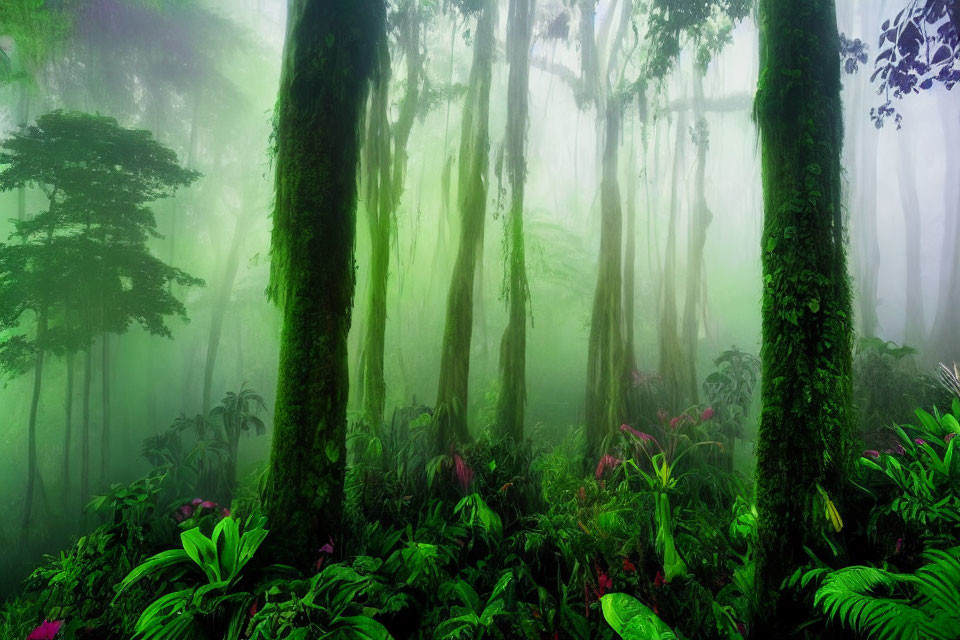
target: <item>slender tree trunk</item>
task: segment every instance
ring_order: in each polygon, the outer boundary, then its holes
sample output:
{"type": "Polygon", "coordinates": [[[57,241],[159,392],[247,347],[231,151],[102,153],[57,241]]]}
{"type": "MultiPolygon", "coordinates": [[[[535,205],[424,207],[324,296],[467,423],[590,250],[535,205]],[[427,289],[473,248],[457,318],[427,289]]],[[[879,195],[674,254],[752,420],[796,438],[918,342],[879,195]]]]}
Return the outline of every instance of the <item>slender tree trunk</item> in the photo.
{"type": "Polygon", "coordinates": [[[459,248],[448,293],[446,322],[442,346],[439,383],[436,406],[438,448],[442,450],[451,443],[468,440],[467,415],[468,389],[476,268],[484,232],[489,162],[489,111],[497,8],[495,0],[484,0],[477,24],[474,55],[469,87],[465,97],[459,165],[458,203],[461,219],[459,248]]]}
{"type": "Polygon", "coordinates": [[[705,70],[697,67],[693,73],[694,143],[696,148],[695,193],[688,236],[688,255],[686,293],[682,327],[682,350],[686,362],[683,370],[685,390],[684,394],[688,402],[696,404],[698,400],[698,383],[696,369],[698,346],[700,309],[699,305],[703,288],[702,274],[704,266],[704,251],[707,233],[712,217],[706,200],[705,179],[706,158],[709,147],[709,128],[704,111],[704,99],[702,81],[705,70]]]}
{"type": "Polygon", "coordinates": [[[80,485],[80,501],[81,507],[90,497],[90,401],[92,374],[92,346],[88,345],[85,350],[84,359],[82,413],[82,422],[80,438],[81,448],[80,485]]]}
{"type": "Polygon", "coordinates": [[[101,442],[101,480],[105,485],[109,483],[111,462],[110,457],[110,440],[111,436],[110,429],[110,368],[109,333],[105,332],[102,336],[102,396],[101,419],[102,423],[101,442]]]}
{"type": "MultiPolygon", "coordinates": [[[[213,379],[222,331],[234,283],[239,269],[240,257],[248,225],[246,208],[236,218],[230,247],[224,267],[223,275],[214,300],[206,353],[201,407],[203,416],[207,416],[210,410],[213,379]]],[[[247,206],[245,201],[242,206],[247,206]]]]}
{"type": "MultiPolygon", "coordinates": [[[[28,84],[25,80],[20,81],[19,114],[19,123],[20,127],[24,128],[29,125],[30,117],[30,94],[28,84]]],[[[26,186],[20,186],[17,190],[17,220],[23,221],[27,218],[26,209],[26,186]]]]}
{"type": "Polygon", "coordinates": [[[877,308],[880,256],[877,222],[877,151],[879,140],[879,132],[869,123],[857,122],[855,126],[860,126],[865,130],[860,143],[859,182],[858,187],[860,194],[857,216],[859,220],[860,270],[859,279],[859,299],[860,329],[863,336],[872,337],[877,336],[878,324],[877,308]]]}
{"type": "MultiPolygon", "coordinates": [[[[956,331],[960,323],[960,202],[957,177],[960,173],[960,165],[955,154],[948,152],[945,169],[945,221],[942,245],[937,306],[930,343],[930,351],[934,358],[943,362],[960,361],[960,332],[956,331]]],[[[954,139],[950,136],[955,134],[957,121],[956,110],[951,107],[943,108],[942,115],[946,139],[954,139]]]]}
{"type": "Polygon", "coordinates": [[[65,406],[65,429],[64,446],[63,469],[63,485],[62,489],[65,503],[69,502],[70,486],[70,459],[72,440],[72,422],[74,387],[74,367],[75,353],[69,350],[66,355],[66,383],[65,406]]]}
{"type": "Polygon", "coordinates": [[[276,182],[270,296],[281,307],[283,323],[269,476],[263,496],[278,560],[304,567],[313,561],[313,552],[341,529],[344,493],[346,417],[348,391],[347,343],[355,285],[354,244],[356,229],[356,185],[360,123],[378,42],[385,27],[385,5],[377,0],[290,0],[278,103],[276,182]]]}
{"type": "Polygon", "coordinates": [[[925,340],[925,330],[924,319],[921,239],[922,219],[917,190],[914,158],[906,138],[902,135],[899,141],[900,145],[898,177],[902,211],[905,222],[906,268],[906,295],[904,344],[916,347],[922,347],[925,340]]]}
{"type": "Polygon", "coordinates": [[[659,373],[666,393],[668,408],[672,411],[678,411],[683,407],[685,391],[683,370],[685,361],[683,356],[678,329],[678,315],[676,297],[676,242],[679,201],[678,189],[682,167],[681,161],[686,129],[686,110],[678,113],[675,151],[671,182],[670,209],[660,297],[661,302],[659,324],[659,373]]]}
{"type": "MultiPolygon", "coordinates": [[[[635,145],[637,133],[636,125],[632,133],[628,157],[626,197],[626,237],[624,245],[623,288],[625,379],[630,380],[631,372],[637,370],[635,339],[635,326],[636,230],[637,197],[638,185],[637,151],[635,145]]],[[[642,139],[645,135],[646,119],[646,110],[645,97],[641,96],[639,134],[642,139]]]]}
{"type": "Polygon", "coordinates": [[[622,327],[622,214],[618,173],[618,157],[623,108],[617,96],[607,98],[603,144],[601,190],[601,233],[598,276],[591,317],[591,328],[588,348],[587,385],[585,408],[588,448],[592,457],[599,455],[603,440],[614,433],[621,423],[623,410],[623,377],[625,366],[622,327]]]}
{"type": "Polygon", "coordinates": [[[750,635],[759,638],[786,638],[810,613],[799,598],[780,597],[782,581],[808,560],[803,548],[820,549],[822,529],[831,523],[823,514],[834,505],[842,510],[847,475],[856,455],[856,428],[852,406],[852,306],[847,273],[840,191],[842,128],[839,46],[834,0],[760,0],[761,64],[755,112],[761,139],[764,196],[762,333],[762,406],[757,445],[757,478],[758,538],[756,580],[758,595],[770,603],[759,614],[750,635]]]}
{"type": "Polygon", "coordinates": [[[508,250],[509,283],[507,288],[508,302],[508,323],[501,340],[500,351],[500,390],[497,409],[497,423],[501,433],[517,442],[522,441],[526,398],[526,339],[527,305],[529,290],[526,271],[523,220],[526,174],[527,129],[529,114],[529,54],[535,10],[535,0],[511,0],[509,7],[507,48],[510,65],[508,88],[508,119],[506,135],[506,164],[511,193],[511,205],[507,221],[506,239],[508,250]]]}
{"type": "Polygon", "coordinates": [[[46,310],[42,310],[38,313],[36,342],[37,348],[34,370],[34,378],[28,426],[28,447],[27,480],[24,495],[24,511],[21,529],[21,547],[28,541],[37,475],[37,449],[36,426],[42,379],[45,350],[45,341],[47,329],[47,315],[46,310]]]}

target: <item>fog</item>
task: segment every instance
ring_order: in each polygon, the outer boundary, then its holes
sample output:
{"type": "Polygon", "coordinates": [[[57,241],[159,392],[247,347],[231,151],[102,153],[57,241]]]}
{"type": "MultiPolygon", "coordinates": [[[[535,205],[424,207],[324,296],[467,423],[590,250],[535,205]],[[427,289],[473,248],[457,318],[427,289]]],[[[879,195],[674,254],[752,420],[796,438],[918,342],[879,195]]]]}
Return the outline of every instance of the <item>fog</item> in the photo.
{"type": "MultiPolygon", "coordinates": [[[[145,129],[203,176],[172,198],[152,203],[160,234],[148,242],[153,255],[206,282],[203,287],[170,286],[190,321],[169,317],[170,338],[151,335],[134,322],[123,334],[108,334],[111,445],[106,477],[101,477],[103,337],[92,345],[91,494],[143,475],[152,467],[140,454],[145,439],[166,430],[178,416],[203,412],[206,375],[209,411],[228,393],[251,387],[264,398],[267,434],[240,440],[239,473],[253,485],[269,454],[281,326],[280,312],[267,299],[274,186],[272,133],[286,18],[283,0],[201,0],[196,3],[92,0],[79,4],[71,25],[36,48],[45,54],[28,65],[27,44],[7,36],[0,44],[32,76],[0,87],[0,131],[6,138],[18,129],[28,99],[29,120],[59,108],[114,117],[124,127],[145,129]]],[[[960,119],[956,93],[938,86],[893,101],[903,121],[876,128],[869,113],[886,102],[871,79],[879,24],[894,11],[893,2],[841,0],[837,11],[841,33],[866,41],[871,59],[854,74],[844,74],[844,200],[859,329],[865,278],[876,268],[876,338],[918,348],[917,367],[932,372],[938,363],[960,359],[960,339],[951,323],[960,289],[952,285],[957,269],[960,119]],[[920,279],[908,279],[907,239],[918,229],[920,279]],[[922,301],[921,333],[908,337],[907,309],[922,301]],[[870,252],[870,226],[876,229],[876,253],[870,252]]],[[[529,286],[525,434],[536,441],[555,444],[585,420],[586,367],[601,238],[602,120],[592,105],[578,102],[579,49],[574,9],[560,0],[540,0],[531,53],[527,169],[524,228],[529,286]],[[560,13],[570,14],[569,31],[560,38],[548,38],[549,27],[560,13]]],[[[462,86],[469,82],[473,46],[472,21],[438,10],[423,35],[428,93],[411,133],[406,174],[391,234],[384,363],[387,415],[407,405],[432,405],[436,400],[448,287],[458,248],[457,171],[444,192],[445,165],[456,164],[461,140],[462,86]]],[[[729,42],[712,58],[702,81],[709,140],[703,188],[709,213],[694,343],[681,345],[693,353],[698,387],[714,368],[713,359],[731,346],[760,355],[761,241],[763,218],[759,140],[751,112],[759,65],[757,25],[749,17],[733,28],[729,42]]],[[[676,326],[681,325],[691,246],[690,220],[697,201],[697,149],[692,139],[695,53],[685,44],[667,76],[647,87],[647,115],[636,101],[626,104],[618,154],[620,201],[636,210],[634,345],[637,374],[654,376],[661,368],[661,321],[666,287],[676,292],[676,326]],[[664,279],[670,220],[674,219],[676,278],[664,279]]],[[[37,422],[38,496],[27,546],[18,546],[27,464],[27,429],[34,380],[32,374],[7,376],[0,394],[0,524],[0,594],[11,593],[45,553],[54,553],[96,520],[80,510],[92,497],[78,491],[81,356],[76,356],[70,474],[63,476],[67,360],[53,354],[43,376],[37,422]]],[[[500,10],[491,94],[489,178],[485,232],[476,280],[467,413],[471,430],[477,434],[495,420],[501,336],[507,324],[507,177],[501,166],[507,119],[506,10],[500,10]]],[[[357,213],[356,290],[350,341],[351,423],[361,419],[360,379],[371,260],[368,203],[361,188],[357,213]]],[[[13,190],[0,194],[0,238],[7,239],[18,216],[19,194],[13,190]]],[[[755,420],[750,420],[737,449],[737,468],[751,470],[755,420]]],[[[390,97],[390,119],[397,119],[404,82],[403,61],[395,61],[390,97]]],[[[620,2],[599,0],[596,21],[600,33],[618,18],[620,2]]],[[[46,196],[34,187],[25,193],[27,217],[46,207],[46,196]]],[[[641,56],[647,45],[642,33],[626,38],[641,56]]]]}

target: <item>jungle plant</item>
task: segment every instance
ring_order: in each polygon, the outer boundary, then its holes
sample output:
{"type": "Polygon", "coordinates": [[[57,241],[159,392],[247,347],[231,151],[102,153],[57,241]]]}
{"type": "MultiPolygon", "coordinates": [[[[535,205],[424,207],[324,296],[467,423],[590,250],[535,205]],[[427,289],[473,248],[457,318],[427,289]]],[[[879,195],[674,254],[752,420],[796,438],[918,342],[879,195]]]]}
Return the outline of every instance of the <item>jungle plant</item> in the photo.
{"type": "Polygon", "coordinates": [[[264,435],[266,431],[265,423],[257,415],[260,410],[266,410],[263,398],[252,389],[242,387],[238,392],[228,392],[219,405],[210,411],[210,421],[219,421],[223,431],[227,455],[224,473],[227,493],[232,496],[237,480],[237,462],[239,442],[242,435],[254,433],[258,436],[264,435]]]}
{"type": "Polygon", "coordinates": [[[200,414],[191,419],[182,413],[165,432],[145,439],[140,453],[154,468],[156,472],[163,473],[166,479],[165,498],[169,501],[186,499],[197,493],[209,495],[219,492],[224,483],[224,465],[229,454],[226,444],[216,431],[200,414]]]}
{"type": "Polygon", "coordinates": [[[711,406],[717,414],[714,418],[717,431],[723,436],[727,470],[732,470],[735,440],[744,437],[743,428],[749,413],[760,374],[760,359],[733,346],[714,359],[716,370],[707,376],[703,383],[703,390],[711,406]]]}
{"type": "MultiPolygon", "coordinates": [[[[933,550],[923,553],[924,565],[912,573],[897,573],[872,567],[854,566],[827,573],[820,588],[816,592],[815,603],[828,617],[872,640],[948,640],[955,638],[960,620],[960,609],[957,605],[960,588],[960,546],[945,550],[933,550]]],[[[804,579],[814,579],[821,569],[807,575],[804,579]]]]}
{"type": "Polygon", "coordinates": [[[495,629],[496,617],[510,615],[506,602],[509,588],[514,578],[513,572],[507,571],[501,575],[485,603],[470,584],[462,579],[447,583],[443,586],[447,597],[454,595],[461,604],[452,606],[450,613],[451,617],[440,624],[436,631],[435,637],[444,640],[453,640],[463,637],[465,633],[471,638],[481,639],[488,636],[491,629],[495,629]]]}
{"type": "Polygon", "coordinates": [[[249,609],[256,597],[245,583],[243,570],[267,536],[264,518],[249,518],[241,535],[239,520],[227,516],[217,524],[211,537],[206,537],[198,527],[181,533],[182,548],[163,551],[148,559],[131,571],[118,587],[115,601],[140,580],[149,577],[168,576],[170,582],[183,587],[157,598],[144,609],[135,626],[137,636],[146,640],[207,637],[219,630],[225,640],[237,640],[244,631],[249,609]]]}
{"type": "Polygon", "coordinates": [[[632,596],[622,593],[610,593],[601,597],[601,605],[604,618],[619,636],[625,640],[677,640],[679,636],[672,630],[648,607],[632,596]]]}

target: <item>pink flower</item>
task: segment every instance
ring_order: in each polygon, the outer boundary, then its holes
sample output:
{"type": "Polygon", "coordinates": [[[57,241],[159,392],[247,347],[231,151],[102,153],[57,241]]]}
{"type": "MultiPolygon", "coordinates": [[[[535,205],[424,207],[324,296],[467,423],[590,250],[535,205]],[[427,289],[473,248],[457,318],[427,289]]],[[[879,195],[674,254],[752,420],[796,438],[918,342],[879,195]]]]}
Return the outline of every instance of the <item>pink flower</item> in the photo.
{"type": "Polygon", "coordinates": [[[198,497],[193,500],[191,504],[195,507],[199,505],[204,502],[204,499],[198,497]]]}
{"type": "Polygon", "coordinates": [[[895,547],[895,553],[899,554],[902,550],[904,541],[902,537],[896,540],[895,547]]]}
{"type": "Polygon", "coordinates": [[[599,481],[606,471],[614,469],[622,462],[617,458],[609,454],[605,454],[599,461],[595,473],[595,478],[599,481]]]}
{"type": "Polygon", "coordinates": [[[886,453],[897,455],[903,455],[905,452],[905,450],[901,443],[897,443],[894,447],[886,450],[886,453]]]}
{"type": "Polygon", "coordinates": [[[708,407],[701,412],[700,421],[708,421],[712,419],[715,415],[715,411],[712,407],[708,407]]]}
{"type": "Polygon", "coordinates": [[[654,580],[654,584],[655,588],[659,588],[665,585],[666,583],[664,576],[661,571],[658,570],[654,580]]]}
{"type": "Polygon", "coordinates": [[[875,460],[879,460],[880,454],[879,450],[865,450],[863,453],[863,457],[867,457],[871,458],[875,460]]]}
{"type": "Polygon", "coordinates": [[[462,457],[458,454],[454,454],[454,460],[453,475],[455,480],[460,486],[463,491],[466,492],[474,479],[475,473],[466,463],[462,457]]]}
{"type": "Polygon", "coordinates": [[[222,518],[226,518],[230,516],[231,512],[229,508],[225,507],[221,509],[221,516],[222,518]]]}
{"type": "Polygon", "coordinates": [[[602,571],[598,571],[598,596],[602,596],[606,593],[613,588],[613,582],[607,573],[602,571]]]}
{"type": "Polygon", "coordinates": [[[215,503],[211,501],[204,501],[199,504],[199,508],[204,509],[214,509],[217,507],[216,503],[215,503]]]}
{"type": "Polygon", "coordinates": [[[332,536],[328,536],[328,543],[324,544],[318,551],[318,553],[328,555],[332,555],[334,552],[334,542],[332,536]]]}
{"type": "Polygon", "coordinates": [[[944,439],[945,443],[948,443],[958,434],[954,433],[950,433],[946,435],[944,439]]]}
{"type": "Polygon", "coordinates": [[[923,439],[919,438],[915,438],[914,441],[915,444],[920,445],[926,444],[926,441],[923,439]]]}
{"type": "Polygon", "coordinates": [[[53,640],[60,630],[63,624],[63,621],[49,621],[45,620],[28,635],[27,640],[53,640]]]}
{"type": "Polygon", "coordinates": [[[679,417],[675,417],[670,420],[670,421],[669,425],[671,429],[676,429],[678,426],[680,422],[680,418],[679,417]]]}

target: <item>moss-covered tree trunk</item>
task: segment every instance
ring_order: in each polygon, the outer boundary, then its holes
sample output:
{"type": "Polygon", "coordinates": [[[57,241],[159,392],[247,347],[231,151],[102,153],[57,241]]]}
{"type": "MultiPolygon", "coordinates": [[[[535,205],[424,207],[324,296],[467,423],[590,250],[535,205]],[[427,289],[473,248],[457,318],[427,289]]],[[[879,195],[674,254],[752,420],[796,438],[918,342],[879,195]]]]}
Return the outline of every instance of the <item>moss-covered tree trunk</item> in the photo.
{"type": "Polygon", "coordinates": [[[770,603],[760,612],[751,635],[760,638],[785,638],[806,615],[800,597],[781,596],[781,582],[807,559],[803,547],[820,548],[820,530],[830,523],[825,517],[826,496],[841,509],[846,474],[855,454],[855,431],[851,405],[852,307],[846,264],[840,189],[842,131],[839,46],[834,0],[760,0],[761,65],[754,113],[760,130],[764,195],[762,332],[762,407],[757,446],[757,504],[760,522],[756,573],[758,593],[770,603]]]}
{"type": "Polygon", "coordinates": [[[708,228],[712,219],[706,197],[705,172],[709,141],[709,128],[704,111],[703,76],[706,70],[696,65],[693,76],[693,105],[694,117],[693,142],[696,149],[696,161],[694,179],[694,193],[688,237],[688,250],[686,288],[682,326],[682,350],[685,361],[683,369],[684,383],[683,393],[688,403],[698,403],[698,382],[696,370],[703,286],[704,252],[708,228]]]}
{"type": "Polygon", "coordinates": [[[360,398],[367,424],[378,427],[383,421],[386,393],[384,366],[388,284],[391,238],[406,176],[407,146],[419,105],[421,78],[423,74],[423,57],[420,50],[420,18],[416,2],[402,4],[395,16],[400,46],[406,62],[406,83],[397,121],[392,127],[389,118],[390,105],[389,94],[391,62],[385,33],[379,48],[377,79],[370,106],[367,138],[365,144],[365,196],[371,244],[370,278],[366,325],[362,341],[362,394],[360,398]],[[391,138],[394,143],[391,155],[391,138]]]}
{"type": "Polygon", "coordinates": [[[495,0],[484,0],[477,22],[474,45],[474,54],[469,85],[465,99],[459,160],[458,205],[461,221],[458,252],[448,293],[446,320],[442,346],[439,383],[436,406],[437,430],[437,446],[443,451],[451,442],[468,440],[467,415],[468,388],[476,269],[484,233],[489,165],[489,110],[493,60],[495,52],[495,35],[497,4],[495,0]]]}
{"type": "Polygon", "coordinates": [[[497,423],[501,434],[519,442],[523,436],[526,396],[526,340],[527,306],[529,290],[526,270],[523,219],[526,173],[527,128],[529,107],[529,54],[535,11],[535,0],[511,0],[509,7],[507,47],[510,66],[508,86],[508,119],[506,135],[506,165],[511,194],[511,203],[505,231],[509,279],[506,289],[508,301],[508,323],[501,340],[500,351],[500,392],[497,409],[497,423]]]}
{"type": "Polygon", "coordinates": [[[598,276],[591,316],[591,328],[588,346],[587,387],[585,414],[589,452],[594,456],[599,453],[602,441],[620,426],[623,409],[623,378],[625,367],[622,326],[622,214],[618,176],[618,158],[623,109],[619,99],[611,95],[606,101],[601,184],[601,233],[598,276]]]}
{"type": "Polygon", "coordinates": [[[355,286],[354,264],[359,130],[369,79],[374,67],[376,46],[384,26],[384,4],[379,0],[290,0],[278,105],[276,180],[270,296],[280,307],[283,319],[269,476],[263,498],[279,559],[301,566],[312,563],[317,549],[340,528],[344,495],[346,408],[348,393],[347,341],[355,286]]]}

